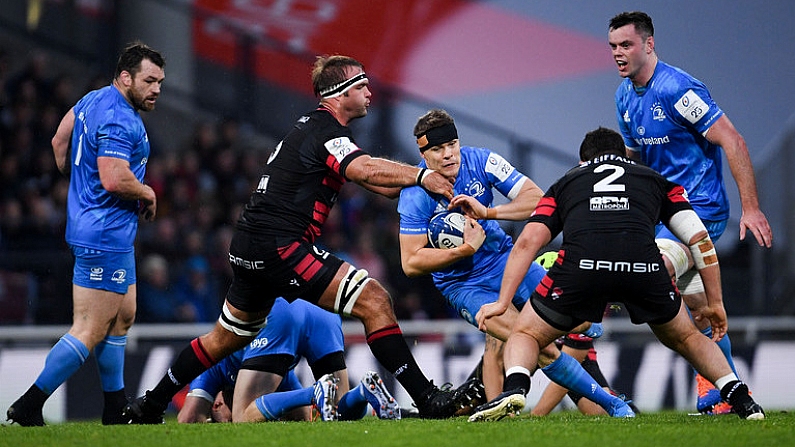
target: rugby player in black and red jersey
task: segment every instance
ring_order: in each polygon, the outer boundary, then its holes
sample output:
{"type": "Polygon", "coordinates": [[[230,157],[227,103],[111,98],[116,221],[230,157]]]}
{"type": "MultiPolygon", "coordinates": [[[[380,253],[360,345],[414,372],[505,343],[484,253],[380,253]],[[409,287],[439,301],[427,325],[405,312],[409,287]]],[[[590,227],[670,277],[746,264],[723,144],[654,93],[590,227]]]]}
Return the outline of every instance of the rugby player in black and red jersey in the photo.
{"type": "Polygon", "coordinates": [[[691,320],[654,239],[656,223],[662,222],[690,249],[689,254],[704,283],[708,303],[703,314],[713,326],[713,339],[718,339],[727,333],[726,313],[723,305],[718,258],[706,228],[691,207],[683,188],[646,167],[638,165],[624,157],[624,143],[621,135],[611,129],[600,128],[586,134],[580,148],[581,165],[571,170],[547,191],[515,243],[506,265],[498,301],[482,306],[476,317],[478,323],[507,309],[518,285],[539,250],[562,232],[563,238],[558,258],[530,297],[530,306],[524,307],[507,341],[504,353],[506,375],[502,394],[476,409],[469,421],[500,419],[523,409],[532,373],[536,368],[539,350],[584,321],[600,322],[607,304],[614,301],[623,303],[634,324],[646,323],[663,344],[682,355],[693,367],[719,389],[722,397],[742,419],[765,419],[764,411],[750,396],[747,386],[737,378],[717,345],[701,334],[691,320]]]}

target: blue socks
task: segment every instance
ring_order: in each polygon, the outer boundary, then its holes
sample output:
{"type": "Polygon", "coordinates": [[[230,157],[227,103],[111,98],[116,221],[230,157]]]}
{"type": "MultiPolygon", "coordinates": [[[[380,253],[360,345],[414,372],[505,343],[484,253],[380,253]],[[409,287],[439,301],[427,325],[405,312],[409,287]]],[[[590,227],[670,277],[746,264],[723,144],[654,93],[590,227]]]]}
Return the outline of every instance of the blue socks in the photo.
{"type": "Polygon", "coordinates": [[[127,336],[106,336],[94,349],[97,362],[103,391],[108,392],[118,391],[124,388],[124,378],[123,374],[124,370],[125,350],[127,340],[127,336]]]}
{"type": "Polygon", "coordinates": [[[271,393],[258,397],[255,401],[257,408],[266,420],[277,420],[287,412],[301,406],[311,405],[314,393],[314,387],[308,387],[303,389],[271,393]]]}
{"type": "Polygon", "coordinates": [[[361,383],[342,396],[338,404],[338,412],[341,420],[358,420],[366,416],[368,407],[368,402],[361,389],[362,385],[361,383]]]}
{"type": "Polygon", "coordinates": [[[34,384],[46,394],[50,395],[82,366],[85,362],[89,354],[87,347],[79,340],[73,336],[67,333],[55,344],[48,354],[46,358],[44,367],[34,384]]]}
{"type": "Polygon", "coordinates": [[[549,379],[558,384],[572,391],[577,393],[607,409],[614,400],[618,398],[605,391],[582,367],[579,362],[568,354],[561,352],[560,357],[556,361],[542,369],[549,379]]]}
{"type": "MultiPolygon", "coordinates": [[[[312,405],[313,401],[314,391],[314,387],[308,387],[303,389],[270,393],[259,397],[255,400],[255,404],[262,415],[269,421],[280,419],[287,412],[302,406],[312,405]]],[[[338,404],[338,412],[340,416],[340,420],[357,420],[361,419],[367,414],[368,402],[360,389],[361,384],[342,396],[338,404]]]]}

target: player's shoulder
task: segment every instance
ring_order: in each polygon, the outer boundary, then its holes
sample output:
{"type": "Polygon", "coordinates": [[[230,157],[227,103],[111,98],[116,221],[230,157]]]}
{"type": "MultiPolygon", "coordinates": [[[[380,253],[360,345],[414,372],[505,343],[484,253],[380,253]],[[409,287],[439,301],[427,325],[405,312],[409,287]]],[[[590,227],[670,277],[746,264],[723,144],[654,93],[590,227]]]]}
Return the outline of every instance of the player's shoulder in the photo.
{"type": "Polygon", "coordinates": [[[313,129],[319,131],[321,135],[330,134],[341,134],[350,135],[351,133],[349,128],[340,124],[338,120],[327,110],[318,108],[307,113],[298,118],[296,122],[296,127],[313,129]]]}
{"type": "Polygon", "coordinates": [[[485,162],[490,157],[496,153],[491,150],[487,148],[470,146],[461,146],[460,151],[462,160],[479,160],[485,162]]]}
{"type": "Polygon", "coordinates": [[[684,91],[693,88],[706,88],[704,84],[684,70],[678,67],[659,61],[652,84],[652,89],[660,95],[678,95],[684,91]]]}
{"type": "Polygon", "coordinates": [[[412,201],[416,201],[423,197],[423,196],[427,196],[427,192],[419,186],[411,186],[402,188],[399,195],[399,200],[398,204],[405,202],[412,201]]]}
{"type": "Polygon", "coordinates": [[[118,98],[124,98],[115,93],[115,87],[109,85],[86,93],[75,105],[75,112],[78,113],[85,110],[85,113],[105,113],[109,110],[113,110],[118,98]]]}
{"type": "Polygon", "coordinates": [[[500,154],[487,148],[466,146],[461,148],[461,152],[462,168],[471,171],[493,173],[493,171],[502,169],[508,172],[510,163],[500,154]]]}

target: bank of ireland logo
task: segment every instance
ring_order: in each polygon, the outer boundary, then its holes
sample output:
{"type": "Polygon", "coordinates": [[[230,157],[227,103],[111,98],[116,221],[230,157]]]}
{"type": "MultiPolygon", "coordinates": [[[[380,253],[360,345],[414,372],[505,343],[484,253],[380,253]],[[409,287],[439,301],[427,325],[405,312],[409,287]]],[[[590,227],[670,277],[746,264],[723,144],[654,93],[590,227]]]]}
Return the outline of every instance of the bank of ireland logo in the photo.
{"type": "Polygon", "coordinates": [[[111,278],[111,281],[120,284],[124,283],[126,279],[126,270],[122,269],[117,269],[119,270],[114,271],[111,278]]]}
{"type": "Polygon", "coordinates": [[[103,268],[101,267],[92,267],[90,270],[89,279],[92,281],[102,281],[103,273],[103,268]]]}

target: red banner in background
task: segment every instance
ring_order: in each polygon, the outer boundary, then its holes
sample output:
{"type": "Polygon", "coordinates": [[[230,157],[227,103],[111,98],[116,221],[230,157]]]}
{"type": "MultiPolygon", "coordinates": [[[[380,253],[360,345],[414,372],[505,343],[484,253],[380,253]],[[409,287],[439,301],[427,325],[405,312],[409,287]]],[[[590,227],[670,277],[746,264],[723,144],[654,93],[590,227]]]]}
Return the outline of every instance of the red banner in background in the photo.
{"type": "Polygon", "coordinates": [[[308,79],[315,54],[347,54],[363,62],[371,78],[411,93],[430,98],[473,93],[564,78],[614,68],[603,40],[545,23],[488,5],[461,0],[412,0],[385,2],[366,0],[196,0],[193,32],[195,53],[203,58],[232,68],[240,65],[246,35],[253,44],[256,76],[296,91],[312,95],[308,79]]]}

